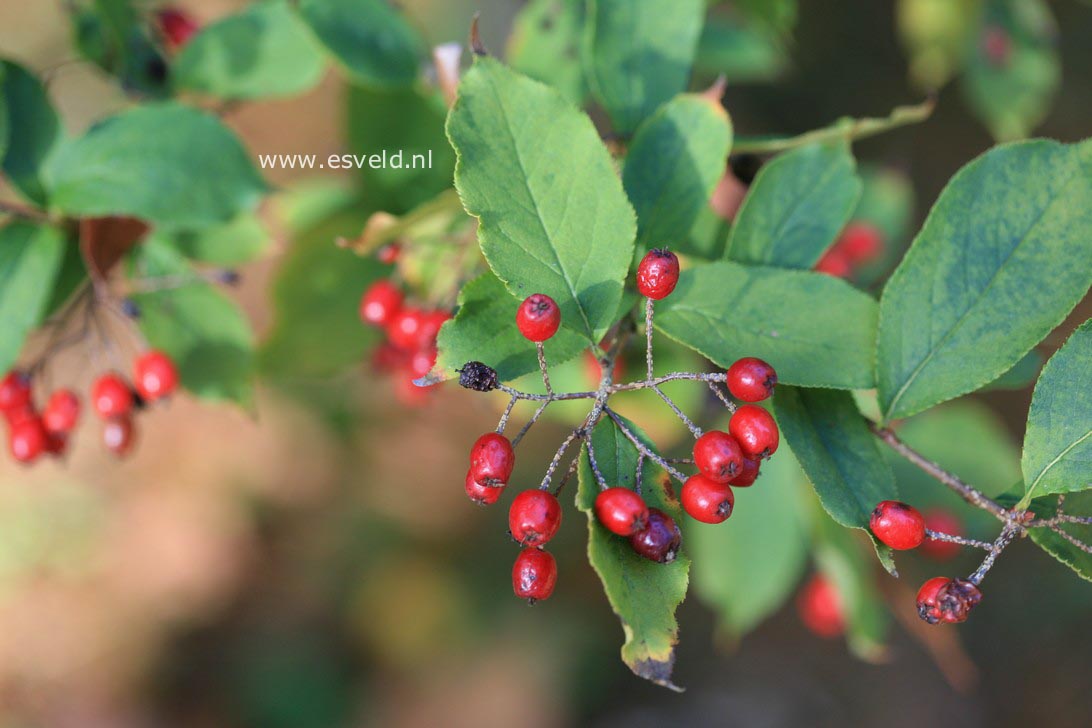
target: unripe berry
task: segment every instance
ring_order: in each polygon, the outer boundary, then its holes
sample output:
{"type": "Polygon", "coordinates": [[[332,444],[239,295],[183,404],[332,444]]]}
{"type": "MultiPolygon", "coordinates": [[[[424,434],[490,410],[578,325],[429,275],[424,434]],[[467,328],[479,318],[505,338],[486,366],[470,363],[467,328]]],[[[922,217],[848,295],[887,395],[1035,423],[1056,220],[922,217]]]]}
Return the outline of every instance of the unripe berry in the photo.
{"type": "Polygon", "coordinates": [[[551,338],[557,331],[560,325],[561,315],[558,305],[552,298],[544,294],[538,293],[528,297],[522,302],[517,310],[516,319],[517,328],[524,337],[534,342],[542,342],[551,338]]]}
{"type": "Polygon", "coordinates": [[[47,432],[53,434],[65,434],[71,431],[77,423],[80,411],[80,401],[76,394],[68,389],[59,389],[52,393],[42,414],[42,423],[47,432]]]}
{"type": "Polygon", "coordinates": [[[138,357],[134,364],[134,386],[141,398],[149,402],[155,401],[170,396],[177,388],[179,376],[173,361],[167,354],[157,350],[151,350],[138,357]]]}
{"type": "Polygon", "coordinates": [[[821,575],[815,574],[801,590],[796,603],[799,616],[806,627],[817,636],[827,638],[836,637],[844,632],[844,620],[841,599],[834,585],[821,575]]]}
{"type": "MultiPolygon", "coordinates": [[[[959,519],[949,512],[941,509],[931,509],[924,513],[926,528],[935,532],[956,536],[963,536],[962,524],[959,519]]],[[[951,542],[925,538],[920,545],[920,553],[936,561],[947,561],[956,557],[959,553],[961,548],[960,544],[951,542]]]]}
{"type": "Polygon", "coordinates": [[[401,309],[403,301],[403,294],[390,280],[382,279],[372,284],[362,296],[359,308],[359,316],[364,323],[376,326],[387,326],[401,309]]]}
{"type": "Polygon", "coordinates": [[[749,487],[755,482],[760,473],[760,461],[755,459],[747,458],[743,458],[742,463],[741,471],[736,477],[731,480],[729,484],[735,487],[749,487]]]}
{"type": "Polygon", "coordinates": [[[542,546],[554,537],[559,527],[562,517],[562,509],[556,497],[548,492],[540,489],[522,491],[511,503],[509,515],[509,526],[512,537],[523,546],[542,546]]]}
{"type": "Polygon", "coordinates": [[[769,457],[775,453],[779,444],[779,430],[771,414],[763,408],[755,405],[743,405],[736,410],[729,421],[729,432],[737,440],[744,455],[755,459],[769,457]]]}
{"type": "Polygon", "coordinates": [[[631,546],[636,553],[644,558],[661,563],[669,563],[674,561],[677,556],[681,543],[681,532],[677,524],[669,515],[658,509],[650,508],[648,522],[646,528],[634,534],[630,537],[631,546]]]}
{"type": "Polygon", "coordinates": [[[617,535],[628,537],[646,528],[649,516],[649,509],[641,496],[634,491],[624,487],[613,487],[599,492],[595,502],[595,512],[598,520],[606,529],[617,535]]]}
{"type": "Polygon", "coordinates": [[[707,478],[718,483],[727,484],[742,471],[743,453],[736,439],[727,433],[713,430],[705,433],[694,442],[693,457],[698,470],[707,478]]]}
{"type": "Polygon", "coordinates": [[[500,483],[494,486],[488,485],[477,481],[472,472],[468,472],[465,479],[464,488],[467,495],[475,504],[483,506],[495,503],[500,497],[505,487],[505,483],[500,483]]]}
{"type": "Polygon", "coordinates": [[[557,581],[557,568],[555,559],[551,554],[536,547],[527,547],[519,554],[514,565],[512,575],[514,593],[518,597],[527,600],[529,604],[546,599],[552,594],[557,581]]]}
{"type": "Polygon", "coordinates": [[[777,376],[775,370],[767,363],[759,358],[747,357],[738,360],[731,365],[727,371],[726,378],[726,384],[731,394],[736,398],[745,402],[756,402],[764,400],[771,396],[777,383],[777,376]]]}
{"type": "Polygon", "coordinates": [[[111,373],[99,377],[94,383],[91,392],[91,397],[93,408],[99,416],[105,419],[127,416],[133,407],[133,393],[129,386],[119,375],[111,373]]]}
{"type": "Polygon", "coordinates": [[[947,577],[934,577],[923,584],[917,595],[917,606],[919,617],[930,624],[947,623],[960,623],[966,620],[971,610],[980,603],[982,596],[980,590],[972,582],[962,579],[951,579],[947,577]]]}
{"type": "Polygon", "coordinates": [[[21,410],[27,407],[31,401],[31,381],[29,375],[19,370],[11,370],[0,382],[0,411],[4,412],[21,410]]]}
{"type": "Polygon", "coordinates": [[[669,295],[675,288],[678,282],[680,271],[679,260],[675,254],[665,249],[652,249],[642,259],[637,270],[637,287],[640,294],[654,300],[660,300],[669,295]]]}
{"type": "Polygon", "coordinates": [[[698,473],[687,479],[682,488],[680,498],[684,511],[694,519],[704,523],[715,524],[723,522],[731,515],[734,504],[734,496],[729,486],[712,480],[698,473]]]}
{"type": "Polygon", "coordinates": [[[872,224],[861,221],[856,221],[848,224],[841,234],[836,244],[838,249],[851,265],[867,263],[877,258],[883,252],[883,233],[872,224]]]}
{"type": "Polygon", "coordinates": [[[9,445],[12,456],[20,463],[28,464],[34,461],[46,451],[48,444],[48,436],[40,420],[36,417],[29,417],[12,426],[9,438],[9,445]]]}
{"type": "Polygon", "coordinates": [[[870,516],[870,529],[881,542],[896,550],[906,550],[915,548],[920,545],[925,536],[925,520],[918,510],[902,502],[888,500],[878,503],[870,516]]]}
{"type": "Polygon", "coordinates": [[[490,432],[479,437],[472,447],[470,458],[470,472],[477,481],[486,485],[506,484],[511,476],[514,465],[514,452],[510,442],[505,436],[495,432],[490,432]]]}
{"type": "Polygon", "coordinates": [[[120,416],[108,420],[104,425],[103,432],[103,443],[107,450],[119,458],[127,455],[131,450],[135,440],[135,429],[130,416],[120,416]]]}

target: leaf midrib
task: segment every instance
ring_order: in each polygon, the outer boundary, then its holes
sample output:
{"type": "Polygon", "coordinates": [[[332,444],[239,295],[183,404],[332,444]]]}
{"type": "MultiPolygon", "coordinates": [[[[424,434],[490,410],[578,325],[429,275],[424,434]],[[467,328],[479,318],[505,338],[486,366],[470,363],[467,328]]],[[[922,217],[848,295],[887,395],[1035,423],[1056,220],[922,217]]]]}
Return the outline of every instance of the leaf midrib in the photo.
{"type": "Polygon", "coordinates": [[[1025,499],[1031,499],[1036,487],[1045,475],[1061,460],[1072,450],[1081,443],[1092,435],[1092,429],[1080,437],[1075,440],[1058,454],[1055,458],[1045,465],[1032,483],[1028,487],[1025,492],[1025,499]]]}

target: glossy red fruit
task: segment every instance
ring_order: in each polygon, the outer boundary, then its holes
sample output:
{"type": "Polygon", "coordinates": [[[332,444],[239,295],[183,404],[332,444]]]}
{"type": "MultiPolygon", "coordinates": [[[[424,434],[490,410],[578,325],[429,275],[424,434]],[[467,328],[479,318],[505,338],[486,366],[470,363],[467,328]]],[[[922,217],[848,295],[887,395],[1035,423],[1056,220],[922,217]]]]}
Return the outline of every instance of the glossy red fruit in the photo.
{"type": "Polygon", "coordinates": [[[173,360],[166,353],[156,350],[146,352],[137,358],[134,364],[134,386],[139,395],[146,401],[151,402],[170,396],[177,389],[179,376],[173,360]]]}
{"type": "Polygon", "coordinates": [[[740,445],[735,438],[727,433],[713,430],[705,433],[694,442],[693,453],[695,463],[700,472],[710,480],[725,484],[741,472],[743,456],[740,445]]]}
{"type": "Polygon", "coordinates": [[[427,312],[413,307],[404,307],[393,315],[385,328],[389,341],[398,348],[408,351],[413,351],[420,347],[423,341],[427,339],[423,334],[427,312]]]}
{"type": "Polygon", "coordinates": [[[630,538],[631,546],[637,554],[647,559],[661,563],[669,563],[674,561],[677,556],[681,543],[681,532],[677,524],[669,515],[658,509],[650,508],[648,522],[645,529],[635,533],[630,538]]]}
{"type": "Polygon", "coordinates": [[[551,540],[557,532],[562,520],[562,510],[557,498],[548,492],[540,489],[522,491],[511,503],[509,515],[509,527],[512,537],[523,546],[541,546],[551,540]]]}
{"type": "Polygon", "coordinates": [[[918,510],[902,502],[887,500],[876,505],[870,517],[870,529],[881,542],[896,550],[906,550],[915,548],[921,544],[925,536],[925,519],[918,510]]]}
{"type": "Polygon", "coordinates": [[[402,293],[395,284],[385,278],[373,283],[362,296],[359,307],[359,314],[362,321],[367,324],[383,327],[389,325],[401,309],[404,298],[402,293]]]}
{"type": "Polygon", "coordinates": [[[743,405],[736,410],[729,421],[729,432],[737,440],[744,455],[755,459],[769,457],[775,453],[779,444],[779,431],[773,416],[764,408],[754,405],[743,405]]]}
{"type": "Polygon", "coordinates": [[[680,499],[685,512],[694,519],[707,524],[721,523],[731,516],[734,504],[734,496],[731,489],[728,485],[714,481],[701,474],[688,477],[681,490],[680,499]]]}
{"type": "Polygon", "coordinates": [[[100,376],[94,383],[91,392],[91,400],[93,408],[100,417],[106,419],[127,416],[132,409],[133,405],[133,394],[131,388],[119,375],[112,373],[100,376]]]}
{"type": "Polygon", "coordinates": [[[679,260],[675,254],[665,249],[652,249],[644,257],[639,264],[637,272],[637,287],[640,294],[654,300],[660,300],[672,293],[678,282],[680,271],[679,260]]]}
{"type": "MultiPolygon", "coordinates": [[[[942,509],[931,509],[924,513],[926,528],[933,531],[955,536],[963,536],[962,524],[959,519],[949,512],[942,509]]],[[[920,545],[920,553],[936,561],[947,561],[956,557],[960,552],[961,546],[956,543],[925,538],[920,545]]]]}
{"type": "Polygon", "coordinates": [[[835,637],[843,633],[845,624],[840,596],[833,584],[821,575],[816,574],[808,581],[799,594],[796,603],[799,616],[806,627],[816,635],[825,638],[835,637]]]}
{"type": "Polygon", "coordinates": [[[951,579],[942,576],[929,579],[920,587],[916,597],[916,604],[919,617],[933,625],[942,620],[937,605],[937,598],[940,591],[951,579]]]}
{"type": "Polygon", "coordinates": [[[738,360],[731,365],[727,371],[726,384],[731,394],[736,398],[745,402],[756,402],[764,400],[771,396],[777,383],[777,375],[772,366],[760,359],[752,357],[746,357],[738,360]]]}
{"type": "Polygon", "coordinates": [[[422,317],[421,326],[419,333],[419,346],[435,346],[435,341],[440,329],[444,323],[453,317],[449,312],[441,310],[427,311],[422,317]]]}
{"type": "Polygon", "coordinates": [[[742,462],[741,473],[731,480],[729,484],[736,487],[749,487],[755,482],[760,473],[760,461],[755,459],[747,458],[743,458],[742,462]]]}
{"type": "Polygon", "coordinates": [[[47,432],[54,434],[66,434],[72,431],[77,424],[81,408],[78,396],[69,389],[59,389],[52,393],[42,414],[42,423],[47,432]]]}
{"type": "Polygon", "coordinates": [[[554,557],[547,552],[536,547],[529,547],[522,550],[516,560],[512,571],[513,589],[516,596],[526,600],[530,604],[547,599],[552,593],[555,587],[557,578],[557,566],[554,557]]]}
{"type": "Polygon", "coordinates": [[[515,461],[514,452],[510,442],[505,436],[495,432],[490,432],[479,437],[472,447],[470,457],[470,471],[476,480],[486,485],[506,484],[511,476],[515,461]]]}
{"type": "Polygon", "coordinates": [[[504,483],[494,486],[486,485],[476,480],[472,472],[468,472],[464,484],[464,489],[467,495],[475,504],[483,506],[490,505],[498,501],[505,487],[504,483]]]}
{"type": "Polygon", "coordinates": [[[534,342],[542,342],[551,338],[557,331],[560,325],[561,313],[557,303],[550,297],[544,294],[538,293],[528,297],[522,302],[517,310],[516,319],[517,328],[524,337],[534,342]]]}
{"type": "Polygon", "coordinates": [[[199,29],[198,24],[187,14],[179,9],[171,8],[165,8],[157,12],[157,22],[160,29],[169,46],[177,50],[186,45],[199,29]]]}
{"type": "Polygon", "coordinates": [[[617,535],[628,537],[646,528],[649,516],[649,508],[641,496],[634,491],[623,487],[612,487],[600,492],[595,501],[595,512],[598,520],[608,530],[617,535]]]}
{"type": "Polygon", "coordinates": [[[966,621],[971,610],[981,602],[982,595],[978,587],[968,580],[944,577],[934,577],[923,584],[917,595],[917,606],[919,617],[930,624],[947,623],[960,623],[966,621]]]}
{"type": "Polygon", "coordinates": [[[849,278],[853,272],[853,267],[847,256],[839,248],[830,248],[821,258],[815,266],[815,271],[836,277],[843,278],[849,278]]]}
{"type": "Polygon", "coordinates": [[[431,371],[437,360],[437,350],[434,346],[415,351],[410,357],[408,365],[409,371],[413,378],[418,378],[423,377],[431,371]]]}
{"type": "Polygon", "coordinates": [[[4,412],[21,410],[27,408],[31,403],[31,379],[25,372],[14,370],[7,373],[0,383],[0,411],[4,412]]]}
{"type": "Polygon", "coordinates": [[[34,419],[38,417],[38,413],[30,402],[21,407],[6,410],[2,410],[3,417],[11,428],[27,419],[34,419]]]}
{"type": "Polygon", "coordinates": [[[103,443],[107,450],[119,457],[123,457],[130,452],[135,441],[135,430],[132,420],[129,416],[119,416],[106,421],[102,432],[103,443]]]}
{"type": "Polygon", "coordinates": [[[840,236],[836,245],[843,256],[852,264],[863,264],[873,261],[883,253],[883,233],[876,227],[868,222],[856,221],[847,225],[840,236]]]}
{"type": "Polygon", "coordinates": [[[48,436],[40,420],[34,416],[23,420],[12,426],[9,436],[9,448],[14,459],[21,463],[28,464],[34,461],[44,453],[48,446],[48,436]]]}

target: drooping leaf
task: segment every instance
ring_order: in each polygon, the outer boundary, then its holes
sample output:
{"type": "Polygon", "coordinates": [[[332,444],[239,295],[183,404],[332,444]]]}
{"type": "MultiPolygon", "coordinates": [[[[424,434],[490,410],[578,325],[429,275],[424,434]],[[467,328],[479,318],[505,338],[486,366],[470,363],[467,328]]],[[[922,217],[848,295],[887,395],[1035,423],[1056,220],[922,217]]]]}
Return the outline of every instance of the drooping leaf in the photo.
{"type": "MultiPolygon", "coordinates": [[[[1084,579],[1092,582],[1092,554],[1082,549],[1064,536],[1049,528],[1034,528],[1029,530],[1030,539],[1050,555],[1073,570],[1084,579]]],[[[1082,517],[1092,517],[1092,490],[1068,495],[1065,499],[1063,511],[1068,515],[1082,517]]],[[[1073,538],[1087,545],[1092,545],[1092,526],[1081,524],[1059,524],[1059,528],[1073,538]]],[[[1032,509],[1042,518],[1052,518],[1057,511],[1058,496],[1051,496],[1031,502],[1032,509]]]]}
{"type": "Polygon", "coordinates": [[[310,32],[285,0],[263,0],[202,30],[186,44],[172,65],[172,82],[176,89],[206,93],[225,99],[252,99],[293,95],[307,90],[317,84],[323,73],[325,58],[310,32]]]}
{"type": "MultiPolygon", "coordinates": [[[[623,661],[639,676],[666,687],[677,689],[671,681],[678,627],[674,612],[686,596],[690,559],[682,551],[673,563],[664,565],[637,556],[627,540],[608,532],[598,521],[594,512],[594,503],[600,488],[590,468],[585,450],[580,460],[577,506],[588,515],[589,531],[588,556],[591,564],[599,576],[611,606],[622,622],[626,640],[621,651],[623,661]]],[[[605,480],[613,486],[634,487],[638,452],[611,420],[604,418],[593,430],[592,441],[597,463],[605,480]]],[[[668,495],[661,480],[663,473],[646,459],[643,470],[643,496],[649,505],[664,511],[676,519],[682,519],[677,501],[668,495]]],[[[647,448],[652,445],[639,435],[647,448]]],[[[629,423],[629,428],[637,434],[637,428],[629,423]]]]}
{"type": "Polygon", "coordinates": [[[253,209],[267,189],[236,136],[214,116],[180,104],[166,103],[133,108],[93,126],[85,135],[59,147],[47,163],[45,177],[52,207],[68,215],[86,217],[119,215],[137,217],[166,228],[195,228],[229,221],[237,215],[253,209]]]}
{"type": "Polygon", "coordinates": [[[724,171],[732,134],[731,122],[721,104],[701,95],[683,94],[665,104],[639,126],[627,153],[623,174],[623,184],[638,218],[638,251],[657,246],[672,245],[686,235],[705,206],[724,171]]]}
{"type": "Polygon", "coordinates": [[[609,156],[589,118],[571,106],[556,90],[517,74],[490,57],[479,57],[461,83],[459,97],[448,119],[448,134],[459,157],[454,178],[466,211],[480,220],[479,241],[490,266],[517,299],[543,292],[556,300],[562,310],[562,324],[596,344],[616,318],[625,278],[633,256],[635,217],[609,156]]]}
{"type": "Polygon", "coordinates": [[[580,48],[584,19],[584,9],[582,0],[532,0],[521,8],[515,19],[507,47],[507,59],[512,68],[532,78],[553,86],[564,96],[575,104],[581,105],[588,90],[581,63],[580,48]]]}
{"type": "Polygon", "coordinates": [[[3,174],[12,185],[27,198],[38,205],[46,205],[46,194],[41,179],[41,169],[47,157],[61,139],[63,132],[57,115],[40,81],[20,65],[4,61],[0,66],[0,92],[6,108],[7,146],[0,145],[0,156],[3,174]]]}
{"type": "Polygon", "coordinates": [[[872,357],[877,308],[875,301],[843,281],[819,273],[747,266],[725,261],[696,265],[683,272],[675,292],[657,305],[655,323],[659,330],[726,368],[741,356],[756,356],[772,363],[783,383],[812,387],[867,388],[873,385],[872,357]]]}
{"type": "Polygon", "coordinates": [[[627,137],[662,104],[686,89],[703,23],[705,4],[702,0],[676,0],[668,4],[657,0],[589,0],[583,51],[584,65],[590,89],[597,100],[606,110],[616,133],[627,137]]]}
{"type": "Polygon", "coordinates": [[[1024,502],[1043,495],[1080,491],[1092,488],[1092,319],[1080,326],[1051,358],[1043,369],[1035,388],[1029,412],[1022,459],[1022,470],[1026,488],[1024,502]]]}
{"type": "Polygon", "coordinates": [[[408,86],[418,77],[420,59],[423,55],[423,42],[417,33],[397,11],[385,0],[299,0],[298,10],[304,21],[311,27],[318,39],[355,82],[370,86],[387,87],[408,86]]]}
{"type": "Polygon", "coordinates": [[[225,224],[204,228],[198,231],[182,231],[173,236],[170,243],[187,258],[211,264],[225,266],[233,266],[242,264],[258,257],[267,250],[271,242],[270,234],[258,217],[252,214],[242,214],[225,224]]]}
{"type": "Polygon", "coordinates": [[[8,371],[16,360],[28,334],[39,322],[43,314],[62,260],[65,240],[61,232],[55,228],[22,222],[11,222],[0,229],[0,322],[0,371],[8,371]]]}
{"type": "Polygon", "coordinates": [[[762,167],[743,202],[729,237],[726,257],[739,262],[802,269],[812,268],[849,220],[861,194],[861,182],[848,143],[806,145],[776,158],[762,167]]]}
{"type": "Polygon", "coordinates": [[[743,22],[732,13],[712,13],[706,20],[700,39],[694,64],[696,69],[715,76],[723,75],[729,83],[771,80],[781,75],[788,67],[788,56],[783,44],[774,33],[753,23],[743,22]]]}
{"type": "Polygon", "coordinates": [[[1012,366],[1062,320],[1088,290],[1092,276],[1092,222],[1092,142],[1070,145],[1041,140],[996,147],[964,167],[947,185],[903,261],[886,286],[881,303],[877,377],[881,407],[886,419],[902,418],[987,384],[1012,366]]]}

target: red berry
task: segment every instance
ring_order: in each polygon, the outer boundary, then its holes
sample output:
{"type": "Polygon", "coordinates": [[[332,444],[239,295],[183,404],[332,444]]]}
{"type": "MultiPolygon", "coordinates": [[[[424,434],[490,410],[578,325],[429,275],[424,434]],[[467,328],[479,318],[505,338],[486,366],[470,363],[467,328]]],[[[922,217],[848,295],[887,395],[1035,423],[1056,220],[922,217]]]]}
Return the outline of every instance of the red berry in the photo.
{"type": "Polygon", "coordinates": [[[376,253],[377,258],[382,264],[389,265],[394,264],[400,256],[401,250],[401,246],[396,242],[382,246],[376,253]]]}
{"type": "Polygon", "coordinates": [[[836,637],[844,632],[844,621],[840,596],[833,584],[817,573],[807,583],[798,595],[796,604],[800,618],[806,627],[818,636],[826,638],[836,637]]]}
{"type": "Polygon", "coordinates": [[[753,458],[769,457],[775,453],[779,444],[779,430],[771,414],[763,408],[755,405],[743,405],[736,410],[729,421],[729,432],[737,440],[744,455],[753,458]]]}
{"type": "Polygon", "coordinates": [[[551,540],[559,528],[562,517],[561,507],[556,497],[548,492],[540,489],[522,491],[512,502],[509,514],[509,526],[512,537],[523,546],[541,546],[551,540]]]}
{"type": "Polygon", "coordinates": [[[709,479],[718,483],[726,484],[741,472],[743,456],[740,445],[734,437],[721,431],[708,431],[697,439],[693,448],[693,456],[697,467],[701,473],[709,479]]]}
{"type": "Polygon", "coordinates": [[[42,414],[43,425],[50,434],[64,434],[70,432],[77,423],[80,411],[80,401],[76,394],[68,389],[61,389],[52,393],[42,414]]]}
{"type": "Polygon", "coordinates": [[[173,8],[166,8],[159,11],[156,16],[158,25],[169,46],[177,50],[185,45],[199,29],[198,24],[187,14],[180,10],[173,8]]]}
{"type": "Polygon", "coordinates": [[[8,425],[13,427],[18,424],[28,419],[37,419],[38,413],[30,402],[21,407],[2,411],[3,417],[7,421],[8,425]]]}
{"type": "Polygon", "coordinates": [[[748,487],[752,485],[760,474],[760,461],[755,459],[747,458],[743,458],[742,461],[741,473],[731,480],[729,484],[736,487],[748,487]]]}
{"type": "Polygon", "coordinates": [[[423,310],[411,307],[405,307],[395,313],[386,326],[386,332],[390,342],[399,348],[408,351],[413,351],[420,347],[423,343],[427,343],[427,338],[424,334],[425,321],[428,314],[423,310]]]}
{"type": "MultiPolygon", "coordinates": [[[[959,519],[949,512],[941,509],[931,509],[924,514],[926,526],[929,530],[955,536],[963,536],[962,524],[959,519]]],[[[945,561],[950,560],[959,554],[961,546],[956,543],[925,538],[920,546],[920,551],[923,555],[938,561],[945,561]]]]}
{"type": "Polygon", "coordinates": [[[31,403],[31,381],[29,375],[22,371],[14,370],[9,372],[0,382],[0,411],[8,412],[24,409],[31,403]]]}
{"type": "Polygon", "coordinates": [[[138,357],[134,365],[134,386],[140,396],[147,401],[155,401],[170,396],[177,388],[179,376],[173,361],[167,354],[157,350],[151,350],[138,357]]]}
{"type": "Polygon", "coordinates": [[[852,264],[843,252],[835,246],[826,252],[816,264],[815,271],[840,278],[849,278],[853,272],[852,264]]]}
{"type": "Polygon", "coordinates": [[[56,458],[62,457],[67,449],[68,441],[67,435],[60,433],[47,433],[46,452],[56,458]]]}
{"type": "Polygon", "coordinates": [[[103,443],[108,450],[118,457],[122,457],[128,454],[132,447],[135,439],[135,431],[131,418],[127,416],[120,416],[109,419],[104,425],[103,432],[103,443]]]}
{"type": "Polygon", "coordinates": [[[731,365],[727,371],[726,382],[730,393],[736,398],[745,402],[757,402],[766,399],[772,395],[777,381],[776,371],[767,363],[759,358],[747,357],[738,360],[731,365]]]}
{"type": "Polygon", "coordinates": [[[704,523],[715,524],[723,522],[731,515],[734,504],[734,496],[729,486],[712,480],[699,473],[688,478],[682,487],[680,500],[686,513],[696,520],[704,523]]]}
{"type": "Polygon", "coordinates": [[[40,420],[34,416],[23,420],[12,426],[9,438],[9,445],[12,456],[19,462],[28,464],[36,460],[48,447],[48,436],[40,420]]]}
{"type": "Polygon", "coordinates": [[[680,270],[679,261],[675,254],[665,249],[652,249],[644,257],[638,266],[637,275],[637,288],[642,295],[654,300],[660,300],[669,295],[676,287],[679,277],[680,270]]]}
{"type": "Polygon", "coordinates": [[[486,485],[498,485],[507,483],[513,471],[515,458],[513,449],[509,440],[504,436],[495,432],[490,432],[479,437],[472,447],[470,472],[476,480],[486,485]]]}
{"type": "Polygon", "coordinates": [[[650,508],[646,528],[633,534],[630,538],[631,546],[638,555],[659,563],[670,563],[676,559],[681,543],[681,532],[677,524],[669,515],[658,509],[650,508]]]}
{"type": "Polygon", "coordinates": [[[431,371],[437,360],[437,349],[433,346],[415,351],[410,358],[408,368],[413,378],[418,378],[423,377],[431,371]]]}
{"type": "Polygon", "coordinates": [[[364,323],[376,326],[387,326],[401,309],[403,301],[403,294],[390,280],[382,279],[372,284],[362,296],[359,308],[359,316],[364,323]]]}
{"type": "Polygon", "coordinates": [[[494,486],[484,484],[477,481],[474,477],[472,472],[468,472],[464,484],[464,489],[467,495],[475,504],[484,506],[493,504],[499,500],[505,486],[504,482],[494,486]]]}
{"type": "Polygon", "coordinates": [[[557,331],[560,325],[561,313],[557,303],[550,297],[544,294],[538,293],[528,297],[522,302],[517,310],[516,319],[517,328],[524,337],[535,342],[542,342],[551,338],[557,331]]]}
{"type": "Polygon", "coordinates": [[[512,575],[514,593],[520,598],[525,599],[531,604],[548,598],[552,593],[556,584],[557,576],[557,567],[555,559],[551,554],[536,547],[527,547],[519,554],[514,565],[512,575]]]}
{"type": "Polygon", "coordinates": [[[388,374],[410,366],[411,358],[405,351],[395,346],[388,341],[382,341],[373,351],[371,355],[371,365],[377,372],[388,374]]]}
{"type": "Polygon", "coordinates": [[[925,536],[925,520],[918,510],[902,502],[886,500],[877,504],[870,517],[870,527],[874,535],[883,543],[896,550],[906,550],[915,548],[920,545],[925,536]]]}
{"type": "Polygon", "coordinates": [[[101,376],[94,382],[91,393],[92,404],[94,409],[100,417],[106,419],[125,416],[130,412],[133,406],[133,393],[129,386],[119,375],[111,373],[101,376]]]}
{"type": "Polygon", "coordinates": [[[959,623],[966,620],[971,610],[981,602],[982,594],[975,584],[963,579],[951,579],[947,577],[934,577],[923,584],[917,595],[917,606],[919,617],[932,625],[941,622],[952,623],[959,623]]]}
{"type": "Polygon", "coordinates": [[[624,487],[613,487],[599,492],[595,502],[595,513],[600,523],[608,530],[617,535],[628,537],[646,528],[649,516],[649,509],[641,496],[634,491],[624,487]]]}
{"type": "Polygon", "coordinates": [[[861,221],[856,221],[848,224],[841,234],[836,244],[837,248],[850,264],[861,264],[869,262],[877,258],[883,252],[883,233],[872,224],[861,221]]]}

